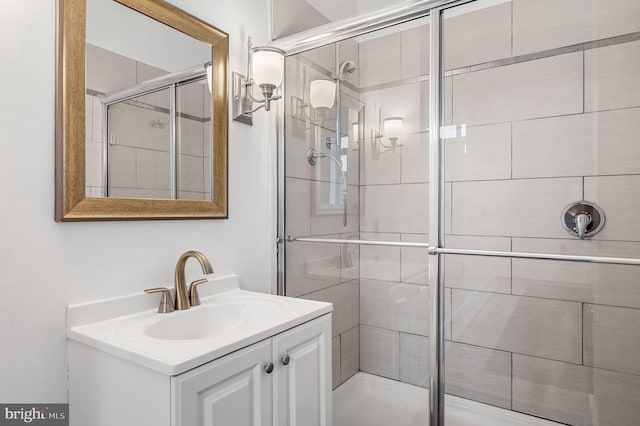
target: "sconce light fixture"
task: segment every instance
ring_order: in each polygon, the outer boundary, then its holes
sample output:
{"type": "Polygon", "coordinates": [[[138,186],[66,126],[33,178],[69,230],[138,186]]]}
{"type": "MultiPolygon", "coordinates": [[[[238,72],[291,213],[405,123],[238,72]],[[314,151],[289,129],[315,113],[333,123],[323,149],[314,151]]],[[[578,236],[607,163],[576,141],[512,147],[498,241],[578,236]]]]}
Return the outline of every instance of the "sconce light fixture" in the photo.
{"type": "Polygon", "coordinates": [[[232,96],[233,120],[252,125],[252,114],[264,106],[266,111],[271,110],[271,102],[282,97],[274,96],[274,92],[282,83],[284,72],[284,50],[268,46],[252,47],[251,37],[248,39],[247,72],[246,77],[233,71],[233,91],[232,96]],[[253,91],[256,85],[261,90],[262,98],[256,97],[253,91]],[[261,104],[254,108],[253,103],[261,104]]]}
{"type": "Polygon", "coordinates": [[[210,93],[212,93],[212,64],[213,63],[209,62],[205,64],[208,88],[210,93]]]}
{"type": "Polygon", "coordinates": [[[403,132],[403,117],[391,117],[381,120],[381,110],[379,112],[378,130],[372,129],[371,132],[372,155],[374,158],[378,158],[380,154],[383,154],[387,152],[391,152],[395,153],[395,149],[403,145],[398,143],[399,140],[403,132]],[[382,126],[384,130],[384,135],[380,130],[380,123],[382,120],[382,126]],[[384,139],[388,139],[390,145],[383,142],[384,139]],[[380,147],[385,148],[385,151],[380,151],[380,147]]]}
{"type": "Polygon", "coordinates": [[[314,124],[322,122],[326,117],[328,111],[334,106],[336,99],[336,81],[326,77],[313,78],[307,86],[307,74],[306,67],[303,71],[303,97],[291,96],[292,115],[302,120],[308,120],[314,124]],[[306,100],[306,87],[309,87],[309,101],[306,100]],[[315,118],[312,117],[312,111],[315,112],[315,118]]]}

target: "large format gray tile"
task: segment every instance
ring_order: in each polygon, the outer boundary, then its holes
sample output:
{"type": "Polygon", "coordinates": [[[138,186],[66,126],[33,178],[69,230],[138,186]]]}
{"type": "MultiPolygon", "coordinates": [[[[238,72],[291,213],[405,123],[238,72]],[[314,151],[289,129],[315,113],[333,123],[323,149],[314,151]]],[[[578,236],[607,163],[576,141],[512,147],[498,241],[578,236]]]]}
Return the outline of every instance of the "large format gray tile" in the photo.
{"type": "Polygon", "coordinates": [[[640,375],[640,309],[636,309],[607,306],[584,304],[584,365],[640,375]]]}
{"type": "MultiPolygon", "coordinates": [[[[400,247],[384,246],[364,245],[360,247],[360,277],[370,279],[392,281],[400,281],[400,247]]],[[[365,240],[398,242],[401,237],[397,234],[371,233],[360,233],[361,238],[365,240]]]]}
{"type": "Polygon", "coordinates": [[[635,32],[640,30],[640,3],[634,0],[590,0],[586,2],[582,0],[513,0],[513,45],[514,55],[535,52],[635,32]]]}
{"type": "Polygon", "coordinates": [[[332,233],[344,233],[357,231],[359,227],[359,203],[360,199],[359,186],[355,185],[345,185],[341,183],[332,183],[328,182],[312,181],[310,185],[311,187],[310,204],[310,223],[312,235],[320,235],[332,233]],[[347,204],[347,208],[345,213],[345,200],[347,204]],[[344,192],[346,190],[346,201],[344,192]]]}
{"type": "Polygon", "coordinates": [[[627,43],[608,46],[585,51],[585,110],[589,111],[640,106],[640,81],[637,77],[640,72],[640,40],[627,43]]]}
{"type": "MultiPolygon", "coordinates": [[[[340,281],[340,244],[296,242],[294,246],[288,245],[291,250],[287,250],[286,272],[287,280],[287,296],[293,297],[313,292],[338,284],[340,281]]],[[[334,238],[338,236],[325,236],[328,238],[334,238]]]]}
{"type": "MultiPolygon", "coordinates": [[[[627,109],[523,121],[513,123],[513,178],[577,176],[627,174],[640,173],[640,146],[635,139],[640,132],[640,108],[627,109]]],[[[640,105],[640,93],[637,97],[640,105]]]]}
{"type": "Polygon", "coordinates": [[[360,370],[396,380],[399,380],[399,332],[373,327],[360,325],[360,370]]]}
{"type": "Polygon", "coordinates": [[[109,173],[109,188],[136,188],[136,180],[137,176],[136,165],[136,155],[138,150],[125,146],[110,146],[109,153],[108,171],[109,173]]]}
{"type": "MultiPolygon", "coordinates": [[[[403,282],[417,284],[428,284],[429,268],[428,249],[424,248],[401,247],[400,259],[401,271],[401,276],[400,280],[403,282]]],[[[406,242],[429,243],[429,236],[422,234],[403,234],[400,241],[406,242]]]]}
{"type": "Polygon", "coordinates": [[[636,376],[561,362],[526,356],[513,353],[513,409],[522,412],[578,426],[635,426],[640,415],[640,377],[636,376]]]}
{"type": "Polygon", "coordinates": [[[582,199],[582,178],[558,178],[556,179],[533,179],[471,182],[453,182],[453,214],[452,225],[453,233],[459,235],[508,236],[535,237],[554,237],[561,238],[567,235],[560,223],[559,217],[565,206],[571,202],[582,199]]]}
{"type": "Polygon", "coordinates": [[[404,333],[400,333],[400,381],[423,387],[429,387],[429,338],[424,336],[404,333]]]}
{"type": "Polygon", "coordinates": [[[415,334],[429,335],[430,290],[428,286],[383,281],[362,279],[360,293],[360,324],[415,334]]]}
{"type": "Polygon", "coordinates": [[[402,40],[400,31],[395,33],[364,41],[359,44],[359,49],[360,81],[361,87],[366,87],[398,80],[401,78],[401,46],[402,40]]]}
{"type": "Polygon", "coordinates": [[[334,389],[341,384],[341,380],[340,371],[341,367],[340,362],[341,347],[340,336],[334,336],[332,339],[332,388],[334,389]]]}
{"type": "Polygon", "coordinates": [[[402,183],[424,183],[429,181],[429,133],[426,132],[403,135],[400,143],[402,144],[401,151],[401,179],[402,183]]]}
{"type": "Polygon", "coordinates": [[[421,22],[421,25],[414,28],[406,29],[401,32],[401,78],[403,79],[421,76],[428,75],[430,70],[430,27],[428,23],[428,17],[414,22],[421,22]]]}
{"type": "MultiPolygon", "coordinates": [[[[373,140],[368,136],[361,144],[363,152],[361,158],[362,164],[360,168],[360,185],[366,185],[389,184],[399,184],[401,179],[401,162],[403,149],[397,147],[395,151],[387,151],[387,149],[381,146],[377,140],[373,140]]],[[[388,140],[382,142],[388,145],[388,140]]],[[[404,144],[404,136],[402,142],[404,144]]]]}
{"type": "MultiPolygon", "coordinates": [[[[159,189],[170,190],[171,185],[170,174],[170,160],[169,153],[165,152],[140,149],[136,151],[136,188],[159,189]]],[[[191,188],[188,181],[189,177],[187,174],[189,171],[188,167],[180,167],[179,181],[181,189],[198,191],[203,188],[191,188]]],[[[202,164],[200,161],[199,173],[200,171],[200,183],[202,183],[202,164]]]]}
{"type": "MultiPolygon", "coordinates": [[[[445,255],[445,287],[501,293],[511,293],[511,259],[463,255],[445,255]]],[[[445,239],[446,247],[451,248],[480,250],[511,251],[511,243],[510,238],[498,237],[470,237],[447,235],[445,239]]]]}
{"type": "Polygon", "coordinates": [[[397,185],[361,186],[361,200],[360,204],[361,212],[360,230],[364,232],[424,233],[428,233],[428,196],[429,192],[427,184],[403,184],[397,185]]]}
{"type": "MultiPolygon", "coordinates": [[[[512,293],[520,295],[612,305],[640,308],[640,288],[637,277],[640,273],[640,266],[595,264],[547,260],[523,259],[512,259],[512,293]]],[[[640,258],[640,243],[608,241],[568,239],[521,239],[517,238],[513,240],[513,251],[525,252],[614,257],[627,257],[640,258]]]]}
{"type": "Polygon", "coordinates": [[[466,127],[466,136],[445,140],[445,180],[450,181],[455,181],[505,179],[511,178],[511,123],[501,123],[490,125],[466,127]]]}
{"type": "Polygon", "coordinates": [[[336,336],[358,325],[359,321],[360,306],[359,284],[358,280],[340,284],[315,292],[310,293],[310,299],[332,303],[333,304],[332,321],[332,335],[336,336]]]}
{"type": "Polygon", "coordinates": [[[511,2],[505,2],[492,7],[478,8],[476,2],[444,11],[444,69],[452,69],[496,60],[511,56],[511,2]]]}
{"type": "Polygon", "coordinates": [[[286,205],[286,234],[296,236],[306,236],[311,235],[310,216],[310,196],[311,198],[310,186],[311,182],[306,179],[289,178],[287,177],[285,181],[286,195],[285,199],[286,205]]]}
{"type": "Polygon", "coordinates": [[[599,205],[604,210],[606,217],[606,223],[604,227],[594,238],[601,239],[632,241],[640,241],[640,229],[638,225],[636,212],[640,209],[640,195],[638,191],[640,184],[640,175],[623,176],[584,177],[584,198],[599,205]]]}
{"type": "Polygon", "coordinates": [[[341,382],[343,382],[355,374],[360,370],[360,326],[355,327],[346,331],[340,335],[340,365],[341,363],[340,378],[341,382]]]}
{"type": "Polygon", "coordinates": [[[460,290],[454,289],[452,293],[452,340],[463,343],[577,363],[582,363],[582,315],[580,303],[460,290]]]}
{"type": "Polygon", "coordinates": [[[447,393],[480,402],[508,409],[511,409],[511,353],[452,342],[446,342],[446,353],[445,376],[447,393]]]}
{"type": "Polygon", "coordinates": [[[453,123],[472,125],[487,124],[583,112],[582,52],[568,54],[458,75],[453,77],[453,123]]]}

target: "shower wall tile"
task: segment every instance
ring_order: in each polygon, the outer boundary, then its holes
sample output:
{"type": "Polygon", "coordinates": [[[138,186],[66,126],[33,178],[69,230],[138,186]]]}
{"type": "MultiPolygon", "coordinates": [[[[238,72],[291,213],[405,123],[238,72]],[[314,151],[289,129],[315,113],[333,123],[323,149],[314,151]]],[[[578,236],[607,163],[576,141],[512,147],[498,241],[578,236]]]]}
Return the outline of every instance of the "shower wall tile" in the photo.
{"type": "Polygon", "coordinates": [[[583,63],[581,51],[568,54],[458,75],[453,77],[453,119],[455,124],[478,125],[576,113],[583,112],[583,63]],[[492,88],[488,93],[487,87],[492,88]]]}
{"type": "MultiPolygon", "coordinates": [[[[140,189],[157,189],[170,190],[171,186],[170,179],[170,158],[167,152],[140,149],[136,151],[136,187],[140,189]]],[[[180,167],[180,182],[182,183],[187,176],[182,174],[184,167],[180,167]]],[[[202,164],[200,164],[200,179],[202,182],[202,164]]],[[[191,190],[190,186],[186,186],[181,189],[191,190]]]]}
{"type": "MultiPolygon", "coordinates": [[[[513,123],[513,177],[518,178],[598,175],[629,174],[640,174],[640,146],[635,139],[640,132],[640,108],[627,109],[524,121],[513,123]]],[[[640,104],[640,91],[635,97],[640,104]]]]}
{"type": "Polygon", "coordinates": [[[90,141],[87,141],[85,147],[85,185],[93,187],[102,187],[102,173],[103,169],[102,165],[103,151],[103,144],[90,141]]]}
{"type": "Polygon", "coordinates": [[[347,190],[347,210],[346,225],[345,227],[344,204],[343,195],[344,185],[341,183],[333,183],[316,181],[312,181],[310,185],[311,187],[310,210],[310,223],[312,235],[322,235],[331,233],[352,232],[357,231],[359,227],[359,204],[360,198],[358,185],[348,185],[347,190]]]}
{"type": "Polygon", "coordinates": [[[200,200],[205,200],[206,193],[202,192],[198,192],[186,191],[178,190],[177,197],[178,195],[178,199],[200,200]]]}
{"type": "MultiPolygon", "coordinates": [[[[186,155],[178,155],[178,187],[182,190],[197,192],[204,192],[204,180],[203,161],[202,157],[186,155]]],[[[169,164],[168,154],[160,153],[167,156],[167,162],[163,164],[169,164]]],[[[161,173],[165,173],[164,169],[161,173]]]]}
{"type": "MultiPolygon", "coordinates": [[[[640,40],[626,43],[598,48],[585,51],[585,110],[589,111],[640,106],[640,80],[638,76],[640,72],[640,40]]],[[[640,6],[635,19],[640,23],[640,6]]],[[[640,30],[640,24],[637,24],[636,31],[640,30]]]]}
{"type": "Polygon", "coordinates": [[[444,66],[447,70],[493,61],[511,56],[511,2],[505,2],[496,6],[479,9],[476,4],[457,7],[444,13],[444,66]]]}
{"type": "Polygon", "coordinates": [[[316,65],[320,66],[324,72],[331,73],[335,72],[336,67],[336,63],[335,44],[331,44],[306,51],[299,55],[305,60],[313,62],[316,65]]]}
{"type": "Polygon", "coordinates": [[[355,374],[360,370],[360,327],[357,326],[342,333],[340,337],[340,351],[341,355],[340,360],[340,364],[341,368],[340,377],[341,382],[343,382],[355,374]]]}
{"type": "Polygon", "coordinates": [[[286,118],[285,123],[286,128],[285,147],[287,154],[285,160],[285,164],[286,176],[299,178],[310,179],[312,175],[312,166],[306,160],[306,156],[307,150],[313,147],[315,142],[314,132],[308,130],[307,126],[303,121],[288,117],[286,118]]]}
{"type": "MultiPolygon", "coordinates": [[[[640,288],[638,284],[639,266],[594,264],[545,260],[513,259],[512,293],[520,295],[566,300],[640,308],[640,288]]],[[[524,239],[514,238],[512,250],[520,252],[549,253],[575,255],[640,258],[640,243],[626,242],[568,239],[524,239]]]]}
{"type": "Polygon", "coordinates": [[[445,181],[465,181],[511,179],[511,123],[502,123],[490,125],[466,127],[466,137],[461,137],[445,140],[445,181]]]}
{"type": "Polygon", "coordinates": [[[286,205],[286,235],[303,236],[307,236],[311,235],[310,215],[310,210],[311,188],[310,190],[311,181],[304,179],[290,178],[288,176],[285,180],[286,190],[286,195],[285,199],[286,205]]]}
{"type": "MultiPolygon", "coordinates": [[[[400,247],[400,257],[401,275],[400,280],[403,282],[417,284],[428,284],[429,268],[428,249],[424,248],[400,247]]],[[[401,234],[401,241],[406,242],[429,243],[429,236],[422,234],[401,234]]]]}
{"type": "Polygon", "coordinates": [[[401,179],[401,170],[402,148],[397,148],[395,152],[389,151],[387,153],[385,148],[381,147],[377,141],[367,138],[361,145],[363,151],[361,159],[362,165],[360,168],[360,185],[391,184],[399,184],[401,179]]]}
{"type": "Polygon", "coordinates": [[[205,80],[204,82],[196,82],[180,86],[178,86],[177,95],[177,107],[179,113],[185,113],[200,118],[204,118],[204,94],[202,88],[207,84],[205,80]]]}
{"type": "Polygon", "coordinates": [[[573,201],[582,199],[582,178],[559,178],[555,179],[536,179],[466,182],[453,183],[453,233],[461,235],[505,236],[560,238],[567,236],[560,224],[559,216],[566,205],[573,201]]]}
{"type": "Polygon", "coordinates": [[[328,302],[333,304],[332,321],[332,335],[336,336],[354,327],[358,326],[359,322],[360,302],[359,288],[360,286],[359,281],[356,280],[340,284],[315,292],[310,293],[310,299],[313,300],[328,302]]]}
{"type": "Polygon", "coordinates": [[[92,132],[87,134],[91,135],[91,140],[95,142],[102,142],[103,138],[103,127],[103,106],[101,101],[99,97],[95,96],[91,96],[90,98],[92,102],[92,132]]]}
{"type": "Polygon", "coordinates": [[[178,153],[187,155],[203,157],[204,155],[204,127],[203,122],[191,119],[180,117],[178,120],[178,148],[177,146],[178,153]]]}
{"type": "Polygon", "coordinates": [[[110,147],[109,154],[109,168],[110,180],[109,184],[110,188],[136,188],[136,154],[138,150],[137,149],[125,146],[116,145],[110,147]]]}
{"type": "Polygon", "coordinates": [[[640,309],[635,309],[607,306],[584,304],[584,365],[640,375],[640,309]]]}
{"type": "MultiPolygon", "coordinates": [[[[286,272],[287,276],[287,295],[293,297],[317,291],[340,283],[340,245],[328,243],[317,243],[295,242],[295,250],[287,250],[286,272]]],[[[335,238],[338,236],[325,236],[328,238],[335,238]]]]}
{"type": "Polygon", "coordinates": [[[577,363],[582,363],[582,307],[581,303],[460,290],[453,289],[452,298],[452,340],[463,343],[577,363]]]}
{"type": "Polygon", "coordinates": [[[572,425],[631,426],[637,425],[637,420],[640,416],[640,376],[632,375],[516,354],[513,354],[513,410],[555,420],[572,425]]]}
{"type": "Polygon", "coordinates": [[[360,324],[427,336],[429,332],[430,290],[428,286],[373,280],[362,279],[360,291],[360,324]]]}
{"type": "Polygon", "coordinates": [[[396,81],[401,79],[401,44],[402,40],[400,31],[395,33],[386,35],[364,41],[359,44],[360,76],[360,87],[366,87],[396,81]]]}
{"type": "Polygon", "coordinates": [[[340,360],[341,350],[341,345],[340,336],[334,336],[332,339],[332,388],[334,389],[341,384],[341,378],[340,374],[341,366],[340,360]]]}
{"type": "Polygon", "coordinates": [[[424,336],[404,333],[400,333],[400,381],[414,385],[429,388],[429,338],[424,336]]]}
{"type": "MultiPolygon", "coordinates": [[[[461,255],[445,255],[445,287],[511,294],[511,259],[461,255]]],[[[451,248],[479,250],[511,251],[511,238],[497,237],[472,237],[447,235],[445,239],[446,247],[451,248]]]]}
{"type": "Polygon", "coordinates": [[[169,152],[170,130],[168,124],[168,114],[125,104],[118,104],[111,112],[111,119],[109,133],[115,137],[116,144],[122,146],[127,146],[169,152]],[[154,122],[160,123],[160,126],[154,127],[148,124],[154,122]]]}
{"type": "Polygon", "coordinates": [[[136,85],[136,61],[126,57],[87,43],[86,48],[86,58],[87,88],[96,91],[103,93],[107,93],[118,90],[127,88],[136,85]]]}
{"type": "Polygon", "coordinates": [[[445,369],[446,393],[507,409],[511,409],[511,353],[452,342],[446,342],[446,364],[445,369]]]}
{"type": "Polygon", "coordinates": [[[399,380],[400,375],[399,360],[400,356],[399,341],[399,332],[361,325],[360,328],[360,370],[392,379],[399,380]]]}
{"type": "MultiPolygon", "coordinates": [[[[341,282],[345,282],[360,278],[360,246],[353,244],[342,244],[341,247],[341,282]]],[[[349,234],[340,234],[340,239],[359,239],[360,235],[356,233],[351,233],[349,234]]]]}
{"type": "Polygon", "coordinates": [[[341,61],[350,60],[354,62],[356,66],[355,71],[351,73],[344,73],[344,77],[346,82],[351,84],[356,88],[360,87],[360,77],[359,54],[359,43],[354,39],[348,39],[342,41],[338,43],[339,52],[341,61]]]}
{"type": "Polygon", "coordinates": [[[361,231],[371,232],[420,233],[428,233],[428,196],[429,192],[427,184],[403,184],[395,185],[365,186],[361,188],[361,196],[360,209],[361,216],[360,227],[361,231]]]}
{"type": "MultiPolygon", "coordinates": [[[[400,247],[379,246],[364,245],[360,247],[360,277],[365,278],[392,281],[400,281],[400,247]]],[[[400,236],[397,234],[383,234],[361,233],[361,238],[365,240],[386,241],[400,241],[400,236]]]]}
{"type": "Polygon", "coordinates": [[[637,217],[636,213],[640,207],[640,196],[638,192],[640,185],[640,175],[624,176],[584,177],[584,198],[599,205],[604,211],[606,215],[606,226],[594,238],[607,240],[640,241],[640,229],[637,225],[637,217]]]}
{"type": "Polygon", "coordinates": [[[399,143],[403,145],[400,149],[401,155],[401,179],[402,183],[427,183],[429,180],[429,132],[423,132],[403,135],[399,143]]]}
{"type": "Polygon", "coordinates": [[[163,199],[167,199],[171,198],[171,194],[169,190],[150,189],[128,188],[124,188],[110,187],[109,192],[109,197],[122,198],[142,198],[163,199]]]}
{"type": "Polygon", "coordinates": [[[536,52],[639,31],[640,27],[640,4],[635,0],[590,0],[586,3],[582,0],[564,0],[559,2],[555,0],[513,0],[513,47],[514,55],[536,52]]]}
{"type": "MultiPolygon", "coordinates": [[[[401,41],[400,48],[401,58],[400,77],[403,79],[412,78],[420,76],[428,75],[430,71],[430,28],[429,24],[424,23],[416,27],[404,30],[400,33],[401,41]]],[[[427,18],[420,21],[427,21],[427,18]]]]}

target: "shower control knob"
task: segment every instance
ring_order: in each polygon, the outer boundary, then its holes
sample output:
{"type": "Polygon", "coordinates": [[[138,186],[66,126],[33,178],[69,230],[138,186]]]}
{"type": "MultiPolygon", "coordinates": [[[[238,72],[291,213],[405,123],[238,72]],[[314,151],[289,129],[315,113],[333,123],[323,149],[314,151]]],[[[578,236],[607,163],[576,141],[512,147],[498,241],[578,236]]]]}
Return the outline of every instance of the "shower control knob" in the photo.
{"type": "Polygon", "coordinates": [[[290,361],[290,357],[287,353],[287,355],[284,355],[281,359],[282,364],[286,366],[287,365],[288,365],[290,361]]]}
{"type": "Polygon", "coordinates": [[[271,362],[269,362],[265,364],[264,369],[267,374],[271,374],[272,373],[274,369],[274,364],[271,362]]]}

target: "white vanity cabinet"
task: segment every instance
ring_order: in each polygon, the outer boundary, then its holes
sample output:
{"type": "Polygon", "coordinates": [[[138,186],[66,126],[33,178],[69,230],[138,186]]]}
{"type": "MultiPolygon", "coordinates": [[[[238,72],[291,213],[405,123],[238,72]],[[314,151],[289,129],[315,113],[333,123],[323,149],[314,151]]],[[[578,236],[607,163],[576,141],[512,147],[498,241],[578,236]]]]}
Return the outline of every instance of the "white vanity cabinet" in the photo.
{"type": "Polygon", "coordinates": [[[331,318],[329,314],[319,318],[182,374],[171,378],[172,416],[171,426],[331,426],[331,318]]]}

